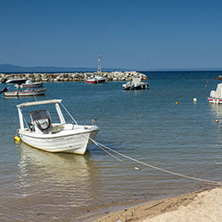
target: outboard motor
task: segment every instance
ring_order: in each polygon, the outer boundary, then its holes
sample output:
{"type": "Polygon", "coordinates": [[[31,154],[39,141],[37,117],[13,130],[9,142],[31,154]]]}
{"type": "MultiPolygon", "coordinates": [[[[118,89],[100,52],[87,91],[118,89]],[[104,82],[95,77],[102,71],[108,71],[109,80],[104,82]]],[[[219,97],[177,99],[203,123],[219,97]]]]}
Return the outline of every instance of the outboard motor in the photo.
{"type": "Polygon", "coordinates": [[[9,90],[5,87],[2,91],[0,89],[0,94],[4,92],[7,92],[9,90]]]}

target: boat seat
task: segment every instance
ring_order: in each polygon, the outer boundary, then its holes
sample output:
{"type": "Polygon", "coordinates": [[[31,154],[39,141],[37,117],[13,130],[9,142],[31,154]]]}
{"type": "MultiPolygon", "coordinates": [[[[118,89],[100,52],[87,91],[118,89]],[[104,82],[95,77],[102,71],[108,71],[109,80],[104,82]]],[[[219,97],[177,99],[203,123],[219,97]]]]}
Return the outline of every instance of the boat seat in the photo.
{"type": "Polygon", "coordinates": [[[35,127],[35,131],[37,132],[41,132],[45,134],[49,133],[51,130],[51,119],[49,111],[43,110],[38,110],[30,112],[30,116],[31,116],[32,123],[35,127]]]}
{"type": "Polygon", "coordinates": [[[35,131],[35,128],[33,124],[31,123],[27,123],[28,127],[30,131],[35,131]]]}

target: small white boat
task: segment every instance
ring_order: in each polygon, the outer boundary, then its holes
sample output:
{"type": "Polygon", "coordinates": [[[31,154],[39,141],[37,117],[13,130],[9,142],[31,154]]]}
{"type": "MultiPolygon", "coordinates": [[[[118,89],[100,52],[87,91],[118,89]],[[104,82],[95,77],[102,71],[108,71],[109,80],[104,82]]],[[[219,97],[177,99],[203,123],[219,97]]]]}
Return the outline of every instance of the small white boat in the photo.
{"type": "Polygon", "coordinates": [[[26,82],[21,84],[16,84],[15,87],[18,88],[39,88],[43,86],[43,82],[33,82],[30,80],[26,80],[26,82]]]}
{"type": "Polygon", "coordinates": [[[53,100],[47,100],[31,102],[24,103],[17,105],[20,125],[20,129],[18,129],[18,133],[22,141],[27,144],[31,146],[45,151],[52,152],[62,152],[80,154],[84,154],[91,142],[90,138],[94,139],[99,130],[99,128],[95,125],[95,121],[90,125],[78,125],[77,123],[61,102],[61,99],[55,99],[53,100]],[[44,109],[37,109],[33,112],[33,106],[43,106],[52,104],[56,111],[58,117],[57,119],[55,115],[56,120],[54,123],[52,122],[50,112],[44,109]],[[73,121],[73,123],[67,123],[61,110],[60,106],[62,106],[71,118],[73,121]],[[22,109],[28,109],[26,107],[31,108],[32,111],[29,112],[31,122],[25,127],[25,123],[27,123],[26,118],[24,114],[28,115],[27,112],[22,112],[22,109]]]}
{"type": "Polygon", "coordinates": [[[210,93],[210,97],[208,97],[208,98],[209,103],[214,103],[218,104],[222,103],[222,83],[221,83],[217,85],[216,91],[214,90],[213,89],[210,93]]]}
{"type": "Polygon", "coordinates": [[[4,92],[4,96],[7,97],[17,97],[32,96],[39,96],[44,95],[47,88],[42,88],[40,89],[33,89],[27,90],[29,89],[25,90],[21,90],[9,91],[4,92]]]}
{"type": "Polygon", "coordinates": [[[25,83],[27,79],[26,78],[23,78],[19,79],[9,79],[4,82],[7,84],[20,84],[25,83]]]}
{"type": "Polygon", "coordinates": [[[107,78],[100,76],[95,76],[94,78],[86,80],[86,83],[91,83],[95,84],[99,83],[103,83],[107,81],[107,78]]]}
{"type": "Polygon", "coordinates": [[[132,90],[145,89],[149,87],[149,84],[147,83],[141,82],[141,78],[137,77],[133,77],[132,80],[133,81],[126,82],[128,83],[122,85],[122,88],[125,90],[132,90]]]}

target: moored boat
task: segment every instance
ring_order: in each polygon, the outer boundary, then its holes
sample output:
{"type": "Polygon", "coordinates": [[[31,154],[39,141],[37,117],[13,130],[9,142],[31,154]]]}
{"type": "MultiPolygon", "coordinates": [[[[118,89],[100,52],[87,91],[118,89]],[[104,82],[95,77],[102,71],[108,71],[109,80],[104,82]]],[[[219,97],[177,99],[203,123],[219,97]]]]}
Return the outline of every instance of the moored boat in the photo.
{"type": "Polygon", "coordinates": [[[149,84],[144,82],[141,82],[141,78],[137,77],[133,77],[132,80],[133,81],[126,82],[128,83],[122,85],[122,88],[125,90],[132,90],[145,89],[149,87],[149,84]]]}
{"type": "Polygon", "coordinates": [[[213,103],[220,104],[222,103],[222,83],[221,83],[217,85],[216,91],[214,90],[213,89],[210,93],[210,96],[208,98],[209,103],[213,103]]]}
{"type": "Polygon", "coordinates": [[[20,125],[20,129],[18,129],[18,133],[22,141],[27,144],[31,146],[45,151],[52,152],[62,152],[80,154],[84,154],[92,141],[89,139],[94,139],[99,130],[99,128],[94,124],[95,122],[91,125],[78,125],[74,119],[64,106],[61,99],[55,99],[53,100],[47,100],[31,102],[24,103],[17,105],[20,125]],[[53,122],[49,111],[44,109],[38,109],[39,106],[49,105],[49,104],[53,105],[56,111],[59,121],[57,120],[53,122]],[[72,118],[73,123],[67,123],[65,119],[60,106],[64,107],[68,114],[72,118]],[[28,115],[29,113],[31,122],[25,128],[25,123],[27,123],[26,118],[24,114],[28,115]],[[28,109],[30,106],[32,111],[28,112],[23,112],[23,109],[28,109]],[[33,106],[38,106],[36,110],[33,111],[33,106]]]}
{"type": "Polygon", "coordinates": [[[30,80],[28,80],[24,83],[20,84],[16,84],[15,87],[20,88],[38,88],[43,87],[43,82],[33,82],[30,80]]]}
{"type": "Polygon", "coordinates": [[[19,79],[9,79],[4,82],[7,84],[20,84],[25,83],[27,79],[26,78],[23,78],[19,79]]]}
{"type": "Polygon", "coordinates": [[[95,84],[100,83],[105,83],[107,80],[107,78],[100,76],[94,76],[96,77],[86,80],[86,83],[91,83],[95,84]]]}
{"type": "Polygon", "coordinates": [[[17,97],[32,96],[37,96],[44,95],[47,88],[41,88],[43,89],[38,89],[22,90],[8,91],[4,92],[4,96],[7,97],[17,97]]]}

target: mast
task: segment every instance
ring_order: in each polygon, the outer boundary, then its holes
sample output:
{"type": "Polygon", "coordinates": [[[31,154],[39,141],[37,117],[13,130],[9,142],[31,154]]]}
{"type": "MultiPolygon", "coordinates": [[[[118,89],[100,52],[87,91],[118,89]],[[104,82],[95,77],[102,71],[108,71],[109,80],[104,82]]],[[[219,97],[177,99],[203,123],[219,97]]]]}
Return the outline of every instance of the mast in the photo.
{"type": "Polygon", "coordinates": [[[100,74],[102,73],[101,66],[101,60],[102,56],[98,56],[98,66],[97,73],[100,74]]]}

